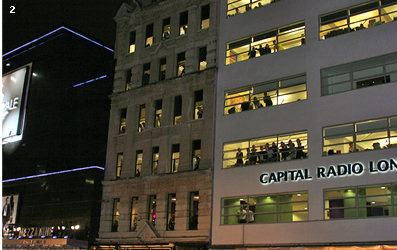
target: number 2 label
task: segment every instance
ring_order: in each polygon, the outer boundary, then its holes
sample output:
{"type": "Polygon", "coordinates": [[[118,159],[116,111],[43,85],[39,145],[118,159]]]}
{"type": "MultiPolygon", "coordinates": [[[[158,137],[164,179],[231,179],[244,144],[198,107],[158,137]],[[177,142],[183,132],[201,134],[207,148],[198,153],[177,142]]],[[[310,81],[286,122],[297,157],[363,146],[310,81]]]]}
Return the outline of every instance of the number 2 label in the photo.
{"type": "Polygon", "coordinates": [[[15,14],[15,8],[16,10],[15,6],[10,6],[10,13],[15,14]]]}

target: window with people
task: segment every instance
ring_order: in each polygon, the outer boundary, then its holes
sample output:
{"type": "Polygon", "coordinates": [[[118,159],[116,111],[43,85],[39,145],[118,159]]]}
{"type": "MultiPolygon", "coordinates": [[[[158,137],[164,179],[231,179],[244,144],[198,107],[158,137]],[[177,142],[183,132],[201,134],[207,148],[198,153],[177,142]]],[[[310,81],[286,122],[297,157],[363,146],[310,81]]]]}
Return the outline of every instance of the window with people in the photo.
{"type": "Polygon", "coordinates": [[[282,161],[287,161],[306,158],[308,157],[308,148],[307,131],[301,131],[292,133],[269,136],[251,139],[243,141],[225,143],[223,147],[223,168],[229,168],[247,165],[271,163],[282,161]]]}
{"type": "Polygon", "coordinates": [[[323,128],[323,155],[342,154],[357,152],[361,151],[376,150],[392,148],[397,148],[397,117],[387,117],[389,118],[384,118],[351,123],[323,128]]]}
{"type": "Polygon", "coordinates": [[[253,9],[259,8],[279,1],[281,0],[228,0],[227,3],[227,17],[231,17],[240,14],[245,13],[253,9]]]}
{"type": "Polygon", "coordinates": [[[225,95],[225,102],[224,113],[225,115],[255,109],[294,102],[307,99],[306,80],[306,74],[302,74],[286,78],[274,80],[254,85],[247,86],[243,88],[227,91],[225,95]]]}
{"type": "Polygon", "coordinates": [[[308,191],[303,191],[301,192],[288,193],[268,194],[253,196],[245,196],[229,198],[222,198],[221,217],[221,225],[243,224],[248,223],[272,223],[285,222],[308,221],[308,191]]]}
{"type": "Polygon", "coordinates": [[[321,70],[321,77],[322,95],[328,95],[353,90],[397,81],[397,53],[388,54],[359,61],[348,63],[327,68],[321,70]]]}
{"type": "Polygon", "coordinates": [[[363,186],[349,187],[334,189],[328,189],[324,190],[324,220],[341,219],[368,218],[369,217],[384,217],[397,216],[397,183],[386,183],[384,184],[380,184],[368,186],[363,186]]]}
{"type": "Polygon", "coordinates": [[[277,28],[237,40],[233,41],[227,43],[226,58],[226,65],[227,65],[246,60],[252,58],[300,46],[305,44],[305,21],[300,22],[277,28]]]}
{"type": "Polygon", "coordinates": [[[379,0],[359,5],[320,16],[320,40],[324,40],[328,38],[372,27],[397,20],[397,0],[379,0]]]}
{"type": "Polygon", "coordinates": [[[133,197],[131,203],[131,214],[130,227],[130,231],[137,231],[138,215],[138,208],[139,202],[138,197],[133,197]]]}

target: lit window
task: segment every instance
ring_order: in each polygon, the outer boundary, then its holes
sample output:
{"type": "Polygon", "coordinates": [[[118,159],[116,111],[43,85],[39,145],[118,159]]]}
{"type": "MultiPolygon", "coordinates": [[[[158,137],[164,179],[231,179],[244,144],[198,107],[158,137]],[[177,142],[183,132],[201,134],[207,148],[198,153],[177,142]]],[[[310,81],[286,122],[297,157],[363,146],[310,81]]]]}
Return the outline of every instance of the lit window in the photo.
{"type": "Polygon", "coordinates": [[[395,21],[397,17],[397,5],[395,1],[374,1],[360,5],[354,6],[350,8],[341,10],[321,16],[320,19],[320,40],[323,40],[332,37],[364,29],[373,27],[378,25],[395,21]]]}
{"type": "Polygon", "coordinates": [[[192,143],[192,169],[195,170],[199,169],[199,166],[201,158],[201,140],[194,140],[192,143]]]}
{"type": "Polygon", "coordinates": [[[250,1],[244,0],[228,0],[227,11],[227,16],[229,17],[244,13],[252,9],[254,9],[273,3],[280,1],[281,0],[248,0],[250,1]]]}
{"type": "Polygon", "coordinates": [[[167,225],[166,229],[172,231],[176,230],[175,229],[175,221],[176,203],[176,194],[169,194],[168,196],[167,215],[167,225]]]}
{"type": "Polygon", "coordinates": [[[125,90],[127,91],[131,89],[132,87],[132,80],[131,82],[132,74],[131,69],[127,69],[129,70],[126,70],[126,86],[125,90]]]}
{"type": "Polygon", "coordinates": [[[185,35],[187,35],[188,23],[188,11],[187,11],[180,13],[179,34],[180,36],[185,35]]]}
{"type": "Polygon", "coordinates": [[[152,169],[151,174],[153,175],[157,174],[158,167],[159,161],[159,147],[153,147],[152,150],[152,169]]]}
{"type": "Polygon", "coordinates": [[[122,169],[123,161],[123,153],[118,153],[117,156],[116,172],[116,179],[120,178],[122,169]]]}
{"type": "Polygon", "coordinates": [[[209,27],[210,23],[210,5],[206,5],[201,7],[201,24],[200,29],[204,29],[209,27]]]}
{"type": "Polygon", "coordinates": [[[203,90],[198,90],[200,91],[195,91],[194,108],[194,119],[199,119],[203,118],[203,111],[204,113],[203,106],[203,90]]]}
{"type": "Polygon", "coordinates": [[[192,192],[190,193],[189,202],[189,224],[188,229],[191,230],[197,230],[198,228],[198,220],[199,214],[198,216],[199,206],[199,192],[192,192]]]}
{"type": "Polygon", "coordinates": [[[177,54],[177,77],[179,77],[185,74],[185,52],[184,52],[177,54]]]}
{"type": "Polygon", "coordinates": [[[142,150],[138,150],[137,152],[136,150],[136,156],[135,173],[135,177],[139,177],[141,173],[142,169],[143,153],[143,151],[142,150]]]}
{"type": "Polygon", "coordinates": [[[371,217],[382,217],[397,216],[397,202],[394,197],[394,203],[393,200],[393,196],[396,197],[397,193],[397,184],[391,184],[387,184],[367,186],[350,187],[335,189],[330,189],[324,190],[324,216],[325,220],[340,219],[366,218],[371,217]]]}
{"type": "Polygon", "coordinates": [[[112,226],[111,230],[112,232],[116,232],[118,231],[119,221],[119,217],[120,213],[119,212],[120,204],[120,200],[119,198],[115,198],[114,200],[113,198],[113,205],[112,222],[112,226]]]}
{"type": "Polygon", "coordinates": [[[159,127],[161,126],[162,118],[162,100],[156,100],[155,105],[155,120],[154,118],[155,122],[154,127],[159,127]]]}
{"type": "Polygon", "coordinates": [[[308,221],[308,194],[306,190],[302,192],[273,194],[269,194],[257,196],[244,196],[232,198],[222,198],[221,219],[221,224],[226,225],[250,223],[272,223],[287,222],[308,221]]]}
{"type": "Polygon", "coordinates": [[[307,131],[300,131],[298,132],[268,136],[235,142],[225,143],[223,147],[223,168],[228,168],[246,165],[263,164],[301,159],[308,157],[308,148],[307,131]]]}
{"type": "Polygon", "coordinates": [[[163,25],[162,36],[163,40],[169,39],[171,34],[170,33],[170,18],[165,18],[167,19],[163,19],[163,25]]]}
{"type": "Polygon", "coordinates": [[[397,147],[397,133],[395,132],[397,127],[397,117],[391,117],[389,118],[385,118],[352,123],[329,127],[325,127],[323,130],[323,155],[343,154],[363,151],[384,149],[397,147]]]}
{"type": "Polygon", "coordinates": [[[146,26],[145,44],[145,47],[149,47],[153,44],[154,40],[153,35],[153,24],[150,24],[146,26]]]}
{"type": "Polygon", "coordinates": [[[174,144],[173,146],[172,144],[171,161],[171,173],[175,173],[178,172],[179,163],[180,153],[180,145],[178,144],[174,144]]]}
{"type": "Polygon", "coordinates": [[[225,115],[249,110],[295,102],[307,99],[306,80],[306,75],[298,75],[286,78],[278,79],[267,82],[249,86],[238,89],[226,91],[224,113],[225,115]]]}
{"type": "Polygon", "coordinates": [[[130,231],[137,231],[138,213],[138,205],[139,205],[138,201],[138,197],[134,197],[132,198],[131,207],[131,222],[130,231]]]}
{"type": "Polygon", "coordinates": [[[135,52],[135,46],[136,32],[134,31],[132,32],[130,32],[130,38],[129,49],[129,53],[131,53],[135,52]]]}
{"type": "Polygon", "coordinates": [[[120,115],[120,127],[119,132],[120,134],[124,134],[126,130],[126,121],[127,109],[122,109],[120,115]]]}
{"type": "Polygon", "coordinates": [[[201,47],[203,48],[199,48],[199,71],[203,70],[207,68],[207,47],[201,47]]]}
{"type": "Polygon", "coordinates": [[[305,22],[297,22],[299,23],[292,24],[262,33],[257,34],[227,43],[226,60],[226,65],[246,60],[252,58],[300,46],[305,44],[305,22]]]}
{"type": "Polygon", "coordinates": [[[146,127],[145,128],[146,124],[145,122],[146,114],[146,109],[144,104],[142,105],[140,105],[139,112],[139,117],[138,128],[138,132],[142,132],[146,127]]]}

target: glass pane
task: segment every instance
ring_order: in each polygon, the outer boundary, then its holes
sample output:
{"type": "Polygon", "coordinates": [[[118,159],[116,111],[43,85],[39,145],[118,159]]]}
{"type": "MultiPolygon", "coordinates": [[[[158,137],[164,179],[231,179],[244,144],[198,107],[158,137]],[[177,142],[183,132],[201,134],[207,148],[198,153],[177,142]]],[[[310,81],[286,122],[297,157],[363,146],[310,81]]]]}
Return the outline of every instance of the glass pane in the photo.
{"type": "Polygon", "coordinates": [[[271,213],[273,214],[256,214],[255,217],[255,222],[258,223],[273,223],[277,222],[277,214],[275,213],[271,213]]]}
{"type": "Polygon", "coordinates": [[[347,91],[352,90],[352,83],[350,82],[346,82],[342,83],[322,88],[322,95],[325,95],[338,93],[347,91]]]}
{"type": "Polygon", "coordinates": [[[238,224],[238,217],[236,216],[222,216],[221,219],[221,224],[223,225],[227,225],[238,224]]]}
{"type": "Polygon", "coordinates": [[[332,85],[338,83],[346,82],[351,80],[350,77],[350,72],[348,72],[348,73],[336,75],[330,77],[324,78],[322,80],[322,86],[332,85]]]}
{"type": "Polygon", "coordinates": [[[262,213],[275,212],[277,211],[277,207],[276,204],[270,204],[268,205],[256,205],[255,208],[255,213],[262,213]]]}
{"type": "Polygon", "coordinates": [[[341,74],[345,73],[349,73],[351,69],[350,66],[349,62],[348,64],[345,64],[329,68],[323,69],[321,71],[321,76],[322,78],[332,76],[341,74]]]}
{"type": "Polygon", "coordinates": [[[369,25],[370,21],[375,19],[375,20],[379,21],[379,11],[377,10],[374,10],[370,11],[356,15],[350,17],[350,28],[352,28],[352,29],[360,26],[361,25],[366,28],[370,27],[369,25]]]}
{"type": "Polygon", "coordinates": [[[353,79],[356,79],[370,77],[380,75],[384,74],[383,73],[383,66],[378,66],[380,67],[376,67],[362,70],[353,72],[353,79]]]}
{"type": "Polygon", "coordinates": [[[337,198],[351,197],[355,197],[355,188],[345,188],[347,189],[330,190],[326,190],[324,194],[324,198],[326,199],[337,198]]]}
{"type": "Polygon", "coordinates": [[[280,87],[285,87],[292,86],[304,83],[306,83],[306,76],[299,76],[301,77],[296,77],[284,80],[281,80],[280,83],[280,87]]]}
{"type": "Polygon", "coordinates": [[[307,202],[298,202],[296,203],[291,203],[283,204],[279,204],[278,209],[279,212],[290,211],[307,210],[307,202]]]}
{"type": "Polygon", "coordinates": [[[376,206],[375,207],[371,207],[359,208],[358,210],[360,219],[361,218],[379,216],[392,216],[392,206],[376,206]]]}
{"type": "Polygon", "coordinates": [[[338,138],[339,138],[343,135],[352,135],[354,132],[354,128],[353,124],[346,124],[344,125],[326,128],[324,130],[324,135],[325,139],[338,138]]]}

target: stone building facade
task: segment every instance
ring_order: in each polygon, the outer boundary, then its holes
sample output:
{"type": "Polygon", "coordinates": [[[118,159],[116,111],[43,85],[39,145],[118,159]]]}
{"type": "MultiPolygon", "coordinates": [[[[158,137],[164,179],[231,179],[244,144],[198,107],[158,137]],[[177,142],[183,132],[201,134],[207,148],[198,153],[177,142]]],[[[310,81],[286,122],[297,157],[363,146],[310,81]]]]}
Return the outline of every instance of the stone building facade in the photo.
{"type": "Polygon", "coordinates": [[[216,77],[216,2],[211,0],[198,1],[167,0],[165,1],[132,1],[121,6],[115,18],[117,25],[115,56],[117,60],[111,104],[107,157],[102,204],[100,230],[95,249],[148,249],[152,248],[163,249],[207,249],[209,243],[211,206],[214,112],[214,88],[216,77]]]}

